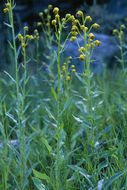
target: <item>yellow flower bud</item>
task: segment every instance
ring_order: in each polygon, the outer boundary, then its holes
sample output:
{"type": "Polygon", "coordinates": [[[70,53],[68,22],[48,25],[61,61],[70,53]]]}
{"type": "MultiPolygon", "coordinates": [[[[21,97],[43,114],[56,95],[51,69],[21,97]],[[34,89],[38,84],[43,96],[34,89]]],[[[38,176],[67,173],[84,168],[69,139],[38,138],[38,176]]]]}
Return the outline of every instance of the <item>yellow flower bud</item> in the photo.
{"type": "Polygon", "coordinates": [[[76,71],[76,69],[72,69],[72,73],[75,73],[76,71]]]}
{"type": "Polygon", "coordinates": [[[87,49],[90,49],[92,47],[90,46],[92,45],[88,44],[86,45],[87,49]]]}
{"type": "Polygon", "coordinates": [[[72,26],[72,31],[73,31],[77,30],[77,26],[75,25],[72,26]]]}
{"type": "Polygon", "coordinates": [[[48,9],[52,9],[54,7],[51,5],[52,4],[48,5],[48,9]]]}
{"type": "Polygon", "coordinates": [[[22,43],[22,48],[25,48],[26,46],[26,44],[24,43],[22,43]]]}
{"type": "Polygon", "coordinates": [[[66,16],[66,19],[69,19],[71,16],[71,14],[66,14],[65,18],[66,16]]]}
{"type": "Polygon", "coordinates": [[[33,35],[30,35],[29,39],[31,40],[35,40],[34,39],[33,35]]]}
{"type": "Polygon", "coordinates": [[[71,68],[74,69],[75,69],[75,65],[72,65],[71,68]]]}
{"type": "Polygon", "coordinates": [[[95,23],[91,26],[94,28],[99,28],[101,26],[99,24],[95,23]]]}
{"type": "Polygon", "coordinates": [[[28,26],[26,26],[25,25],[24,30],[28,30],[28,26]]]}
{"type": "Polygon", "coordinates": [[[74,42],[76,39],[75,35],[74,37],[73,35],[70,40],[72,42],[74,42]]]}
{"type": "Polygon", "coordinates": [[[124,24],[123,23],[120,27],[121,30],[122,28],[122,30],[126,28],[124,24]]]}
{"type": "Polygon", "coordinates": [[[84,30],[86,28],[84,27],[86,26],[82,25],[80,26],[81,30],[84,30]]]}
{"type": "Polygon", "coordinates": [[[79,60],[83,61],[85,59],[85,55],[83,54],[82,53],[79,57],[79,60]]]}
{"type": "Polygon", "coordinates": [[[23,36],[20,34],[18,34],[18,38],[20,42],[21,41],[23,40],[23,36]]]}
{"type": "Polygon", "coordinates": [[[102,43],[98,40],[94,41],[94,44],[98,46],[102,45],[100,44],[102,43]]]}
{"type": "Polygon", "coordinates": [[[70,76],[67,76],[66,79],[68,82],[70,80],[70,76]]]}
{"type": "Polygon", "coordinates": [[[113,35],[115,35],[119,33],[117,29],[114,29],[113,31],[113,35]]]}
{"type": "Polygon", "coordinates": [[[6,5],[7,8],[10,8],[11,6],[10,2],[9,4],[8,2],[6,5]]]}
{"type": "Polygon", "coordinates": [[[55,20],[58,20],[60,16],[57,14],[55,16],[55,20]]]}
{"type": "Polygon", "coordinates": [[[39,15],[41,17],[43,17],[43,12],[40,12],[39,15]]]}
{"type": "Polygon", "coordinates": [[[53,20],[52,21],[52,25],[54,25],[55,26],[57,22],[55,19],[53,20]]]}
{"type": "Polygon", "coordinates": [[[10,10],[8,8],[4,8],[3,11],[5,13],[6,13],[10,10]]]}
{"type": "Polygon", "coordinates": [[[92,20],[91,16],[86,16],[86,18],[85,19],[90,22],[92,21],[92,20]]]}
{"type": "Polygon", "coordinates": [[[93,40],[95,37],[96,36],[92,33],[90,33],[89,36],[89,38],[93,40]]]}
{"type": "Polygon", "coordinates": [[[68,59],[71,60],[72,58],[72,56],[69,56],[68,59]]]}
{"type": "Polygon", "coordinates": [[[79,17],[82,17],[83,16],[83,12],[81,11],[79,11],[75,14],[79,17]]]}
{"type": "Polygon", "coordinates": [[[84,47],[80,47],[78,50],[79,53],[81,53],[85,51],[85,48],[84,47]]]}
{"type": "Polygon", "coordinates": [[[64,18],[63,17],[62,22],[65,22],[67,20],[64,18]]]}
{"type": "Polygon", "coordinates": [[[37,26],[42,26],[42,24],[43,23],[39,22],[38,21],[37,26]]]}
{"type": "Polygon", "coordinates": [[[57,7],[56,6],[53,10],[54,13],[57,14],[59,13],[59,8],[57,7]]]}
{"type": "Polygon", "coordinates": [[[66,67],[64,66],[62,66],[62,70],[65,72],[66,71],[66,67]]]}
{"type": "Polygon", "coordinates": [[[65,66],[68,64],[65,62],[64,65],[65,66]]]}

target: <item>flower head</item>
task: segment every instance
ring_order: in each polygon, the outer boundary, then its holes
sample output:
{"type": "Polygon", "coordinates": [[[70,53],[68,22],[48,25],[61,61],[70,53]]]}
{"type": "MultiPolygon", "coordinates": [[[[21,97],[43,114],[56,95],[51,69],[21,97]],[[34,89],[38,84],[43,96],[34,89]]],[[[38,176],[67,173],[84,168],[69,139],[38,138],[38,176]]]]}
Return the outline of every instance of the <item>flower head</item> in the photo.
{"type": "Polygon", "coordinates": [[[59,8],[57,7],[56,6],[53,10],[54,13],[57,14],[59,13],[59,8]]]}

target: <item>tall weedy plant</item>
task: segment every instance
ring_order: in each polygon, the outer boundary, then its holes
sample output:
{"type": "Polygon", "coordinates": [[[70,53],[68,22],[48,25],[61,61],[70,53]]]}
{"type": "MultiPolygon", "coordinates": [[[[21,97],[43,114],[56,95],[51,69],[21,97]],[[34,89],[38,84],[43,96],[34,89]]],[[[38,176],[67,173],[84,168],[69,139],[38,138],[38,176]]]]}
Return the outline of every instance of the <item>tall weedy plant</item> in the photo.
{"type": "Polygon", "coordinates": [[[15,70],[16,76],[15,85],[16,83],[16,88],[17,96],[16,94],[17,100],[17,105],[16,110],[18,117],[17,128],[18,126],[18,132],[17,136],[19,140],[19,149],[20,153],[18,157],[19,161],[20,184],[19,185],[21,190],[25,189],[27,182],[26,178],[27,172],[27,159],[25,155],[26,153],[25,146],[26,148],[25,131],[26,124],[25,111],[25,101],[26,93],[27,75],[27,67],[26,62],[27,64],[26,55],[26,46],[28,45],[28,41],[31,40],[33,40],[35,38],[31,35],[27,35],[27,32],[28,28],[26,25],[24,28],[24,33],[22,37],[22,34],[18,34],[18,38],[21,43],[22,50],[23,56],[23,62],[24,74],[21,80],[22,82],[23,80],[23,84],[20,81],[19,74],[18,57],[18,53],[16,43],[16,39],[14,23],[13,16],[13,10],[15,6],[14,0],[8,0],[6,4],[6,8],[3,9],[4,13],[8,13],[9,19],[9,24],[6,25],[10,28],[11,28],[13,43],[9,42],[14,54],[15,70]],[[21,87],[20,84],[20,82],[21,83],[21,87]]]}

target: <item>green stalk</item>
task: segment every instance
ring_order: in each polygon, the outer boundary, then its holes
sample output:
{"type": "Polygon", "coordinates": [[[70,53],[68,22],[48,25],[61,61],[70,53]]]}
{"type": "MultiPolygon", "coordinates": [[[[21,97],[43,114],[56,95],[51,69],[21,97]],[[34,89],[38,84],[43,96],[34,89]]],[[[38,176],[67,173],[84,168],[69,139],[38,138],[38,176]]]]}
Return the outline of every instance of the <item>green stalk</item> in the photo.
{"type": "MultiPolygon", "coordinates": [[[[58,190],[60,189],[59,184],[59,160],[60,154],[59,156],[60,146],[60,79],[61,75],[60,62],[60,44],[61,36],[62,35],[58,34],[58,89],[57,94],[58,98],[57,102],[58,100],[57,105],[58,103],[57,108],[57,128],[58,132],[57,143],[57,163],[56,174],[56,178],[57,190],[58,190]]],[[[60,34],[61,32],[61,24],[59,20],[59,24],[60,34]]]]}
{"type": "MultiPolygon", "coordinates": [[[[119,37],[120,45],[120,50],[121,58],[121,62],[123,73],[124,71],[124,63],[123,50],[123,45],[122,40],[122,36],[120,33],[120,39],[119,37]]],[[[119,32],[121,33],[121,31],[119,32]]]]}

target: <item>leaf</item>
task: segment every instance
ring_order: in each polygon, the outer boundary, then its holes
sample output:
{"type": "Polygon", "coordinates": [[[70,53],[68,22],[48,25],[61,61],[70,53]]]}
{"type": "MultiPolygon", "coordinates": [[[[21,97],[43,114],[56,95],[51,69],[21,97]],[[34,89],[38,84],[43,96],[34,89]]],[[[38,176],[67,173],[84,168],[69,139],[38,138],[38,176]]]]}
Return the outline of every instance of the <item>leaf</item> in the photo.
{"type": "Polygon", "coordinates": [[[52,150],[51,146],[49,145],[47,140],[43,137],[41,137],[42,142],[44,143],[49,152],[49,154],[51,154],[51,150],[52,150]]]}
{"type": "Polygon", "coordinates": [[[13,49],[14,51],[14,48],[11,42],[8,40],[8,42],[12,50],[13,49]]]}
{"type": "Polygon", "coordinates": [[[73,117],[76,121],[80,123],[80,124],[83,123],[83,120],[79,119],[81,118],[75,117],[73,114],[73,117]]]}
{"type": "Polygon", "coordinates": [[[77,166],[73,165],[69,165],[70,168],[74,170],[79,172],[84,178],[85,176],[85,178],[89,183],[89,185],[90,183],[92,187],[93,185],[93,184],[91,180],[91,176],[85,173],[83,169],[77,166]]]}
{"type": "Polygon", "coordinates": [[[45,186],[40,182],[42,181],[34,177],[32,178],[34,183],[34,184],[37,188],[39,190],[46,190],[45,186]]]}
{"type": "Polygon", "coordinates": [[[71,102],[72,98],[69,98],[64,105],[64,107],[63,111],[65,111],[67,109],[71,102]]]}
{"type": "Polygon", "coordinates": [[[105,190],[115,181],[124,174],[125,174],[125,173],[127,170],[127,168],[125,171],[121,172],[120,172],[116,174],[108,180],[106,181],[108,182],[104,183],[104,188],[105,190]]]}
{"type": "Polygon", "coordinates": [[[51,90],[53,94],[56,101],[57,101],[57,95],[53,87],[52,86],[51,90]]]}
{"type": "Polygon", "coordinates": [[[4,71],[4,72],[16,85],[16,81],[15,80],[8,72],[4,71]]]}
{"type": "Polygon", "coordinates": [[[101,136],[107,133],[111,130],[112,126],[111,124],[110,126],[109,126],[106,128],[100,133],[96,136],[96,140],[97,139],[101,136]]]}
{"type": "Polygon", "coordinates": [[[47,107],[45,107],[46,110],[48,114],[49,118],[54,119],[56,121],[55,117],[54,117],[50,111],[49,111],[47,107]]]}
{"type": "Polygon", "coordinates": [[[5,115],[9,117],[13,122],[17,124],[17,120],[14,119],[13,115],[11,115],[11,114],[6,112],[5,115]]]}
{"type": "Polygon", "coordinates": [[[45,180],[50,183],[50,180],[49,176],[48,176],[45,174],[39,172],[33,169],[33,172],[35,176],[36,177],[42,180],[45,180]]]}
{"type": "Polygon", "coordinates": [[[11,28],[13,27],[9,24],[5,22],[4,21],[4,25],[9,26],[7,27],[11,28]]]}

